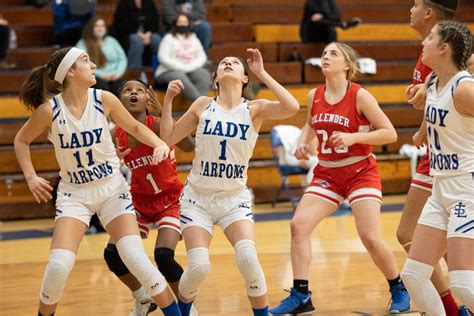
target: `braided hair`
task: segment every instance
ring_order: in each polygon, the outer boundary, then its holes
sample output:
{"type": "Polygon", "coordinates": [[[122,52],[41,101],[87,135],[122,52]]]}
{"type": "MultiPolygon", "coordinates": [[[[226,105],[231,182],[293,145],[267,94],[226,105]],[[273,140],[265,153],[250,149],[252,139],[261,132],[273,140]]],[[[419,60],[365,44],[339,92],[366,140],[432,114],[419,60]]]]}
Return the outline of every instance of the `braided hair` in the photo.
{"type": "Polygon", "coordinates": [[[472,42],[473,38],[471,33],[469,29],[463,24],[458,22],[452,21],[440,21],[438,24],[438,33],[440,37],[440,45],[445,43],[450,45],[452,49],[452,59],[454,63],[459,69],[463,70],[467,69],[467,63],[472,53],[472,42]]]}

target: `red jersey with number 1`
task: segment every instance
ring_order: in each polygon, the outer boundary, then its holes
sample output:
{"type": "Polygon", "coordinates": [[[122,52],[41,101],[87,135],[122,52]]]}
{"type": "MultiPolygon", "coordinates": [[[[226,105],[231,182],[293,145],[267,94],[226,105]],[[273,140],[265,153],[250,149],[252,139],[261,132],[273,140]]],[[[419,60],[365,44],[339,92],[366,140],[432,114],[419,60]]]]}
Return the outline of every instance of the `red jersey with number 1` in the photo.
{"type": "Polygon", "coordinates": [[[344,97],[337,104],[329,104],[325,99],[324,93],[325,91],[325,84],[317,87],[314,95],[311,113],[311,124],[318,138],[318,156],[319,160],[330,161],[337,161],[348,158],[358,156],[369,156],[372,149],[370,145],[360,144],[353,144],[352,146],[341,148],[335,148],[330,140],[331,135],[339,133],[345,133],[370,132],[370,124],[368,120],[357,113],[356,104],[357,94],[361,86],[351,82],[344,97]]]}
{"type": "MultiPolygon", "coordinates": [[[[177,176],[176,171],[176,161],[172,147],[168,158],[156,165],[152,165],[153,148],[145,144],[141,144],[132,150],[129,154],[124,157],[125,163],[132,173],[131,182],[131,194],[152,195],[162,192],[180,190],[182,185],[177,176]]],[[[115,129],[115,135],[118,141],[122,151],[129,148],[128,139],[128,134],[118,125],[115,129]]],[[[156,116],[146,116],[145,125],[152,130],[154,129],[156,116]]]]}

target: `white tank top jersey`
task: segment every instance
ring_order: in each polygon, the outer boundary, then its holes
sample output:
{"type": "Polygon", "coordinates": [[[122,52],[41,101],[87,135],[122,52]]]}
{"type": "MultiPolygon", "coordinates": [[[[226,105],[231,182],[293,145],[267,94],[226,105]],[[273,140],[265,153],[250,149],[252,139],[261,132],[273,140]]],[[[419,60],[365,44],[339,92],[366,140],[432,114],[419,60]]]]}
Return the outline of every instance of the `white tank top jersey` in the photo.
{"type": "Polygon", "coordinates": [[[425,111],[425,117],[427,125],[428,140],[430,155],[430,174],[433,176],[456,176],[474,172],[474,118],[465,116],[456,111],[454,107],[454,96],[457,86],[463,81],[474,81],[473,77],[466,71],[460,71],[453,77],[439,93],[436,90],[438,79],[437,77],[432,78],[429,83],[425,111]]]}
{"type": "Polygon", "coordinates": [[[210,193],[241,191],[246,188],[247,174],[248,165],[254,149],[258,135],[253,126],[247,101],[243,102],[231,110],[226,110],[213,99],[200,116],[197,128],[195,142],[195,156],[190,174],[187,180],[191,187],[199,192],[210,193]]]}
{"type": "Polygon", "coordinates": [[[54,97],[49,101],[53,111],[53,119],[51,129],[48,138],[54,145],[56,157],[60,167],[60,176],[63,183],[75,186],[86,187],[94,186],[101,183],[101,180],[108,178],[119,170],[120,163],[116,153],[101,100],[101,90],[91,89],[88,89],[88,98],[86,107],[81,118],[77,119],[68,111],[61,94],[54,97]]]}

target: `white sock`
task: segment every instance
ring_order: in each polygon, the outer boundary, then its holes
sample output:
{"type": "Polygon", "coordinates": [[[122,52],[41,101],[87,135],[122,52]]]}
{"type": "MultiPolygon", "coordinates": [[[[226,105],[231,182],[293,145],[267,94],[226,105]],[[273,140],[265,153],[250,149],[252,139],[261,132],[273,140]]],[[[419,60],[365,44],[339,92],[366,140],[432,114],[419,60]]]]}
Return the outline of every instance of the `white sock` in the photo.
{"type": "Polygon", "coordinates": [[[143,301],[149,298],[149,296],[143,287],[140,287],[139,289],[133,292],[132,291],[132,296],[137,300],[143,301]]]}
{"type": "Polygon", "coordinates": [[[460,301],[462,303],[466,305],[469,309],[474,310],[474,271],[470,270],[455,270],[449,272],[450,287],[452,291],[460,301]]]}
{"type": "Polygon", "coordinates": [[[445,316],[446,314],[440,297],[430,279],[434,269],[433,267],[427,264],[410,259],[407,260],[401,274],[405,286],[409,292],[413,303],[417,306],[420,312],[424,312],[428,315],[445,316]]]}

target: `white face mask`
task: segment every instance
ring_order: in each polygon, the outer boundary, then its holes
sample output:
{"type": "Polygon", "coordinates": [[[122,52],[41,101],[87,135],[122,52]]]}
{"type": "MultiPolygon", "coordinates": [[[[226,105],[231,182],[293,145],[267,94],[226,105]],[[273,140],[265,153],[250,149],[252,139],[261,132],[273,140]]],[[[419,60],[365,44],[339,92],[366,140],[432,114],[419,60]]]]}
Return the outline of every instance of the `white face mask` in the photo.
{"type": "Polygon", "coordinates": [[[100,30],[98,31],[94,31],[94,36],[99,39],[104,38],[106,34],[106,30],[100,30]]]}

